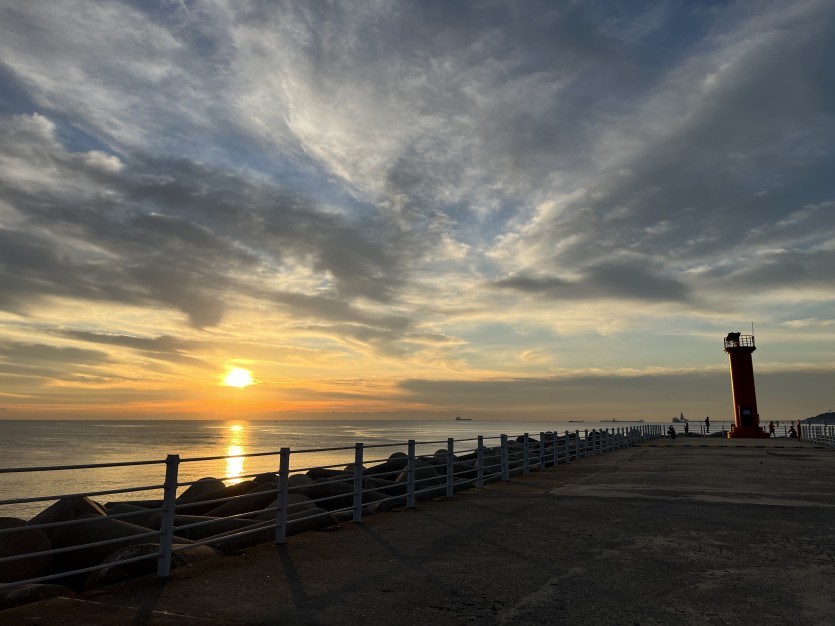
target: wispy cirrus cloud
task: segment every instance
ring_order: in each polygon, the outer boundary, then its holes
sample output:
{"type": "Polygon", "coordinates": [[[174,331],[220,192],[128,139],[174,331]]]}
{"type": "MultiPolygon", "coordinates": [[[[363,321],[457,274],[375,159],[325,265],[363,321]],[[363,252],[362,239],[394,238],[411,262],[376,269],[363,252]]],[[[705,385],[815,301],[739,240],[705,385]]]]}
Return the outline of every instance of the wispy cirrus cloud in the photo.
{"type": "MultiPolygon", "coordinates": [[[[780,345],[804,345],[816,356],[821,336],[835,295],[829,271],[834,244],[835,82],[827,60],[833,53],[835,9],[825,0],[624,6],[602,0],[571,4],[366,2],[323,5],[286,2],[143,3],[26,2],[0,8],[0,341],[12,346],[49,345],[77,357],[67,368],[88,373],[81,350],[93,350],[126,381],[188,380],[231,361],[248,359],[275,381],[294,380],[311,394],[350,371],[379,380],[392,403],[403,397],[399,380],[451,377],[455,380],[524,376],[547,381],[555,368],[681,372],[685,356],[658,349],[647,337],[685,333],[686,352],[706,369],[715,365],[708,338],[755,317],[780,345]]],[[[786,347],[787,368],[808,359],[786,347]]],[[[4,357],[13,371],[20,350],[4,357]]]]}

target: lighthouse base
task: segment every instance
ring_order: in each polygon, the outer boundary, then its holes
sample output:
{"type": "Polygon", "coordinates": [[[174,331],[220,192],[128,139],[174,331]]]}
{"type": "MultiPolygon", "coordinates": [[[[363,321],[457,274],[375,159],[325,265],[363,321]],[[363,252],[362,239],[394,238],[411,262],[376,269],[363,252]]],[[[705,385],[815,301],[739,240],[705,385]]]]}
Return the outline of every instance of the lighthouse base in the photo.
{"type": "Polygon", "coordinates": [[[729,439],[738,438],[770,438],[770,436],[767,432],[763,431],[761,427],[757,426],[738,426],[732,425],[730,431],[727,435],[729,439]]]}

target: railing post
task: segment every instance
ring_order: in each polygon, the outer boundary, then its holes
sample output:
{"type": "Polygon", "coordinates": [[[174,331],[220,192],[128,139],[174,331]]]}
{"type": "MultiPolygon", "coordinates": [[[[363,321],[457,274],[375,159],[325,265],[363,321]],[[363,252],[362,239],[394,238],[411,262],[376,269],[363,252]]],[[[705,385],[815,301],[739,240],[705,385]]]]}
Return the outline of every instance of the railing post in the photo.
{"type": "Polygon", "coordinates": [[[501,481],[509,481],[509,469],[508,446],[508,438],[506,434],[501,434],[501,481]]]}
{"type": "Polygon", "coordinates": [[[540,432],[539,442],[540,454],[540,461],[539,470],[542,471],[545,469],[545,462],[546,464],[545,457],[545,432],[540,432]]]}
{"type": "Polygon", "coordinates": [[[570,463],[569,437],[569,432],[567,429],[565,432],[565,456],[566,464],[570,463]]]}
{"type": "Polygon", "coordinates": [[[553,432],[553,451],[554,449],[553,456],[554,458],[553,463],[555,467],[559,465],[559,455],[558,444],[559,440],[558,433],[555,429],[553,432]]]}
{"type": "Polygon", "coordinates": [[[583,458],[588,458],[589,456],[588,433],[588,429],[584,429],[584,435],[583,458]]]}
{"type": "Polygon", "coordinates": [[[166,456],[166,466],[163,495],[162,516],[160,530],[159,554],[157,568],[157,577],[168,577],[170,574],[172,554],[174,521],[176,505],[176,493],[178,485],[178,470],[180,459],[179,455],[175,454],[166,456]]]}
{"type": "Polygon", "coordinates": [[[363,443],[355,443],[354,479],[353,508],[353,522],[360,522],[362,518],[363,473],[363,443]]]}
{"type": "Polygon", "coordinates": [[[279,465],[278,484],[276,519],[276,532],[275,543],[280,545],[286,543],[287,519],[289,488],[290,454],[290,447],[285,447],[280,449],[279,456],[280,461],[279,465]]]}
{"type": "Polygon", "coordinates": [[[451,498],[454,494],[454,438],[448,438],[447,443],[447,462],[446,467],[447,473],[446,496],[451,498]]]}
{"type": "Polygon", "coordinates": [[[528,476],[529,472],[529,434],[524,432],[523,439],[523,444],[524,448],[523,451],[523,474],[528,476]]]}
{"type": "Polygon", "coordinates": [[[575,437],[574,442],[575,440],[574,451],[574,457],[577,461],[578,460],[580,459],[579,448],[579,430],[575,430],[574,433],[575,437]]]}
{"type": "Polygon", "coordinates": [[[415,508],[415,440],[408,440],[408,451],[407,474],[407,508],[415,508]]]}
{"type": "Polygon", "coordinates": [[[477,488],[484,488],[484,458],[483,435],[478,435],[477,462],[478,467],[477,474],[477,488]]]}

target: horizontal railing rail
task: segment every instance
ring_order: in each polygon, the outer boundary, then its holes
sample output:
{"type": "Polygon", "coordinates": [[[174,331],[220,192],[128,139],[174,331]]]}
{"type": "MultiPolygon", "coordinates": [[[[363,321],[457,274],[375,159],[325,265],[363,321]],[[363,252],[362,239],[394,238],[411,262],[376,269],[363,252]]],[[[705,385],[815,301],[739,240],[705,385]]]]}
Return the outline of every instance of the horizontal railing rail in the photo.
{"type": "Polygon", "coordinates": [[[813,444],[828,448],[835,448],[835,425],[819,424],[801,424],[800,429],[800,438],[813,444]]]}
{"type": "MultiPolygon", "coordinates": [[[[163,493],[149,500],[117,502],[92,506],[88,514],[64,519],[51,519],[45,510],[24,526],[0,527],[0,537],[37,531],[47,536],[79,530],[77,543],[0,556],[0,571],[9,571],[5,565],[76,553],[81,554],[75,566],[66,564],[58,571],[0,583],[0,589],[47,581],[74,584],[73,579],[109,568],[154,559],[158,577],[169,576],[175,555],[204,546],[233,552],[254,543],[285,543],[289,532],[330,526],[347,521],[360,522],[363,516],[392,508],[414,508],[419,501],[452,496],[459,490],[486,485],[631,446],[666,435],[662,427],[651,423],[600,430],[524,433],[514,439],[506,435],[380,444],[314,448],[181,458],[176,454],[160,460],[0,469],[0,474],[68,470],[96,470],[144,465],[165,465],[165,477],[161,484],[81,491],[66,494],[5,499],[0,506],[142,492],[163,493]],[[276,459],[270,470],[215,479],[185,479],[180,470],[185,466],[233,458],[276,459]],[[112,546],[118,550],[153,540],[144,555],[116,552],[96,565],[89,565],[94,550],[112,546]],[[339,462],[310,465],[306,461],[321,453],[339,453],[339,462]],[[381,449],[395,450],[387,458],[377,458],[381,449]],[[417,453],[436,445],[433,453],[417,453]],[[95,529],[103,529],[99,539],[95,529]]],[[[814,431],[818,439],[832,438],[832,431],[814,431]]]]}
{"type": "Polygon", "coordinates": [[[147,460],[145,461],[115,462],[107,463],[87,464],[54,466],[38,466],[24,467],[0,468],[0,474],[11,473],[60,471],[86,469],[95,469],[149,465],[160,465],[166,462],[163,460],[147,460]]]}

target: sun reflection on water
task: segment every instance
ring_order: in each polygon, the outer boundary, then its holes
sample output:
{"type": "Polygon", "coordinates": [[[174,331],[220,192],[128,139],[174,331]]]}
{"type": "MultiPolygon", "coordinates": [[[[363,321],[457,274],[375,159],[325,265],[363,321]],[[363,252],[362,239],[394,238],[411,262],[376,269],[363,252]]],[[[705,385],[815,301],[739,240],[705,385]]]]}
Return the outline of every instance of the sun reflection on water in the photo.
{"type": "Polygon", "coordinates": [[[230,485],[240,483],[245,472],[245,464],[246,458],[241,455],[246,454],[245,446],[246,431],[243,425],[237,424],[231,424],[228,429],[228,439],[226,443],[226,453],[225,482],[230,485]]]}

